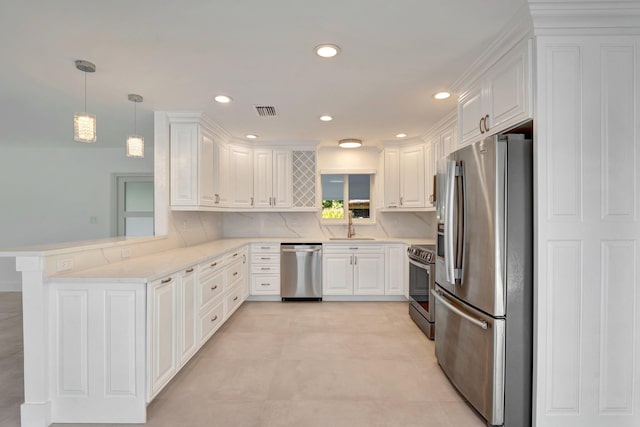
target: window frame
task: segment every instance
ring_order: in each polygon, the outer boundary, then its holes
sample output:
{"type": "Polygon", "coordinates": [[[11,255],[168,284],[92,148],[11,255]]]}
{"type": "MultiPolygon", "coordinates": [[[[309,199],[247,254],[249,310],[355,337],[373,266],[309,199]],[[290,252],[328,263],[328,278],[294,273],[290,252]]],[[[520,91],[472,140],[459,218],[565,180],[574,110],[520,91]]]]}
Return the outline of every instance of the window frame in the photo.
{"type": "Polygon", "coordinates": [[[369,175],[369,208],[370,218],[353,218],[353,224],[376,224],[374,203],[375,195],[375,179],[376,171],[366,171],[322,170],[319,174],[319,202],[318,204],[320,208],[318,214],[319,219],[323,225],[344,225],[348,224],[348,218],[346,212],[348,212],[349,192],[349,175],[369,175]],[[345,217],[340,219],[336,218],[322,218],[323,189],[322,184],[322,175],[342,175],[344,180],[343,185],[343,195],[345,207],[345,217]]]}

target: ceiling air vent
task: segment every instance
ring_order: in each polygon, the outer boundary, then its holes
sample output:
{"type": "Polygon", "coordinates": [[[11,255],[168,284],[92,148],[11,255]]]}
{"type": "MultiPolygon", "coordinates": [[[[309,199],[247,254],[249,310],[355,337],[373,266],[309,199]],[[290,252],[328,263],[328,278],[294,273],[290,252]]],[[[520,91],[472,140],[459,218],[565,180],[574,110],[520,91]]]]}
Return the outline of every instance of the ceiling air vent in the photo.
{"type": "Polygon", "coordinates": [[[268,117],[275,116],[277,115],[275,107],[273,106],[254,105],[254,108],[259,116],[264,117],[268,117]]]}

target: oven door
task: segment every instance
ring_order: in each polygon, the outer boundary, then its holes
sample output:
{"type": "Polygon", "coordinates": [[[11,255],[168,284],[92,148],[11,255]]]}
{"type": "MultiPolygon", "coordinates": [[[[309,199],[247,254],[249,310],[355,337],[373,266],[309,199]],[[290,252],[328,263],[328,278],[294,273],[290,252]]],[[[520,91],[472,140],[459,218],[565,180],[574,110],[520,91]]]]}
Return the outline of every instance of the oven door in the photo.
{"type": "Polygon", "coordinates": [[[434,312],[433,308],[430,304],[430,291],[433,287],[434,278],[432,274],[432,268],[433,264],[424,264],[409,258],[409,295],[411,304],[430,322],[434,322],[434,312]]]}

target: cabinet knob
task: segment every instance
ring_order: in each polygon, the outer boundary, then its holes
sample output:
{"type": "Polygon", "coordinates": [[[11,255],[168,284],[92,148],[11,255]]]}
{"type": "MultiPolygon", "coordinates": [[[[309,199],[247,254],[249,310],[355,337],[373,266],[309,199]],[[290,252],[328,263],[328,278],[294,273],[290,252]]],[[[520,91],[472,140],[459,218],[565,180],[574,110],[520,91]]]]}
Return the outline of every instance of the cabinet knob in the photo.
{"type": "Polygon", "coordinates": [[[163,284],[168,283],[172,281],[172,279],[170,276],[169,278],[161,280],[162,285],[163,284]]]}
{"type": "Polygon", "coordinates": [[[233,275],[233,276],[237,276],[238,274],[238,272],[234,272],[233,275]]]}
{"type": "Polygon", "coordinates": [[[238,296],[237,296],[233,298],[233,301],[237,301],[238,300],[238,296]]]}
{"type": "Polygon", "coordinates": [[[212,287],[211,288],[212,291],[217,289],[219,287],[216,285],[212,287]]]}
{"type": "Polygon", "coordinates": [[[211,262],[210,267],[215,267],[219,264],[216,262],[212,263],[211,262]]]}
{"type": "Polygon", "coordinates": [[[211,320],[211,322],[213,322],[217,320],[218,318],[217,314],[216,316],[214,316],[211,320]]]}
{"type": "Polygon", "coordinates": [[[192,268],[190,268],[185,271],[186,273],[190,273],[194,271],[194,269],[192,268]]]}

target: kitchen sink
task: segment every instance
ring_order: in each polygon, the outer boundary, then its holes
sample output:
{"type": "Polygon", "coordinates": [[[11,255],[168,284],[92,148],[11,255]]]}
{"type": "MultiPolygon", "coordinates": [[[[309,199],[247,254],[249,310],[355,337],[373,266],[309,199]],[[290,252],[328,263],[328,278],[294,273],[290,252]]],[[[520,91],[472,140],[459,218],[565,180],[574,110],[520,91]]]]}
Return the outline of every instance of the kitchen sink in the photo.
{"type": "Polygon", "coordinates": [[[329,240],[341,240],[348,241],[367,240],[375,240],[375,238],[371,237],[350,237],[352,238],[344,237],[330,237],[329,240]]]}

